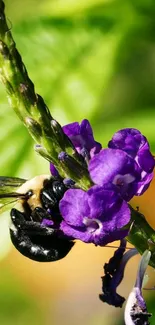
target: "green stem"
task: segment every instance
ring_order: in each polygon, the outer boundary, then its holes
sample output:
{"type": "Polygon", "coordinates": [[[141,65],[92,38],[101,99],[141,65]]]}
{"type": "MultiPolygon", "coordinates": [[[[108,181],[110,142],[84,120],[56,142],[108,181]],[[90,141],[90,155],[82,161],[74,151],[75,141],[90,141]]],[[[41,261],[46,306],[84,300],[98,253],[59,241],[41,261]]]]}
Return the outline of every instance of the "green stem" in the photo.
{"type": "Polygon", "coordinates": [[[130,207],[131,211],[131,216],[130,231],[128,237],[126,238],[130,243],[135,246],[141,255],[142,255],[146,249],[151,250],[151,258],[149,263],[154,269],[155,267],[155,230],[151,228],[151,227],[148,223],[143,215],[137,211],[130,207]]]}
{"type": "Polygon", "coordinates": [[[7,25],[4,9],[4,2],[0,0],[0,78],[4,84],[8,95],[8,99],[11,106],[24,124],[37,144],[40,144],[43,149],[38,153],[54,164],[62,177],[72,177],[72,179],[76,181],[77,185],[85,189],[89,188],[91,185],[91,181],[86,167],[84,162],[76,151],[70,140],[64,133],[59,123],[54,120],[42,97],[35,92],[34,84],[32,82],[29,77],[21,57],[17,49],[11,33],[7,25]],[[65,170],[59,162],[58,156],[62,151],[68,154],[76,164],[76,172],[78,168],[80,173],[75,173],[66,168],[65,170]],[[83,168],[83,173],[80,172],[83,168]]]}

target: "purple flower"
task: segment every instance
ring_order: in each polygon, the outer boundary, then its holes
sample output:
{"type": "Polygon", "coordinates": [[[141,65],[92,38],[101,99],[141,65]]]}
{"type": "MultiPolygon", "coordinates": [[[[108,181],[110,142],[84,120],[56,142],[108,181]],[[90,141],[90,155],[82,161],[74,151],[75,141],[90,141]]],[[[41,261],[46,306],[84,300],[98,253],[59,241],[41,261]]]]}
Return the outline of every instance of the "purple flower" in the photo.
{"type": "Polygon", "coordinates": [[[137,179],[138,173],[137,175],[135,163],[132,158],[129,157],[126,153],[121,150],[111,149],[103,149],[89,161],[89,169],[90,175],[93,181],[97,184],[102,186],[107,183],[110,183],[115,185],[121,194],[123,198],[128,201],[132,198],[135,193],[135,189],[133,185],[137,179]]]}
{"type": "Polygon", "coordinates": [[[90,124],[88,120],[84,119],[80,124],[77,122],[76,122],[63,126],[63,130],[64,132],[69,138],[72,142],[79,154],[83,155],[84,157],[87,156],[92,157],[101,150],[101,144],[95,141],[93,136],[93,132],[90,124]]]}
{"type": "Polygon", "coordinates": [[[95,243],[93,244],[103,246],[116,240],[124,238],[128,233],[128,229],[121,229],[127,225],[130,220],[130,211],[127,204],[121,197],[117,192],[114,186],[110,185],[101,187],[99,186],[94,186],[86,192],[80,189],[71,189],[66,192],[63,197],[59,204],[60,210],[63,220],[60,225],[60,229],[64,232],[64,234],[75,239],[79,239],[84,242],[91,243],[95,243]]]}
{"type": "Polygon", "coordinates": [[[109,148],[118,149],[120,149],[124,151],[131,157],[136,160],[136,161],[140,168],[146,172],[152,172],[155,165],[155,161],[154,158],[151,153],[150,150],[149,144],[146,138],[136,129],[131,128],[127,128],[119,131],[115,133],[108,145],[109,148]]]}
{"type": "Polygon", "coordinates": [[[140,324],[145,325],[149,325],[149,319],[152,315],[151,314],[147,312],[147,309],[146,304],[142,295],[142,286],[143,280],[147,266],[148,266],[151,257],[151,253],[148,249],[143,253],[138,270],[136,282],[134,287],[128,298],[125,310],[125,324],[128,325],[140,324]]]}
{"type": "MultiPolygon", "coordinates": [[[[84,119],[81,123],[76,122],[63,126],[63,131],[69,138],[80,155],[81,154],[87,161],[102,149],[101,144],[95,141],[93,136],[93,132],[90,124],[88,120],[84,119]]],[[[51,174],[56,178],[59,174],[57,170],[54,165],[50,162],[50,168],[51,174]]]]}
{"type": "Polygon", "coordinates": [[[135,195],[140,195],[146,190],[149,185],[152,178],[152,173],[150,174],[145,173],[144,178],[139,167],[135,160],[131,157],[124,151],[119,149],[103,149],[90,160],[88,168],[93,182],[101,186],[107,183],[111,183],[115,185],[122,196],[127,202],[135,195]]]}
{"type": "Polygon", "coordinates": [[[137,195],[140,195],[144,193],[144,192],[148,187],[153,177],[153,170],[155,166],[155,160],[150,151],[149,143],[148,142],[146,138],[136,129],[130,128],[126,128],[128,129],[123,129],[115,133],[111,141],[109,142],[108,147],[114,149],[120,149],[126,152],[130,157],[134,159],[137,164],[139,168],[139,173],[141,176],[141,184],[139,184],[137,195]]]}

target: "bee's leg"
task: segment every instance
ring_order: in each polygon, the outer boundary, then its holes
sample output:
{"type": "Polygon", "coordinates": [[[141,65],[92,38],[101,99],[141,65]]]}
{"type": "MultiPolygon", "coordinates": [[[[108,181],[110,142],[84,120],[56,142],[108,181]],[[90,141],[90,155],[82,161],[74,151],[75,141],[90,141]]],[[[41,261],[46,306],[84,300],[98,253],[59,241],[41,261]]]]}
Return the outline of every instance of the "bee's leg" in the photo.
{"type": "Polygon", "coordinates": [[[36,207],[32,212],[31,214],[32,220],[38,222],[36,221],[41,222],[44,218],[48,218],[50,217],[46,210],[40,207],[36,207]]]}
{"type": "Polygon", "coordinates": [[[57,233],[57,231],[51,228],[44,226],[42,226],[39,222],[33,221],[27,221],[25,218],[25,214],[16,209],[12,209],[10,213],[11,217],[12,224],[11,224],[10,228],[15,230],[16,227],[16,230],[21,230],[25,232],[25,234],[32,235],[40,235],[47,236],[52,234],[57,233]]]}
{"type": "Polygon", "coordinates": [[[12,223],[13,223],[15,227],[20,228],[21,225],[26,221],[25,216],[26,215],[22,212],[16,209],[12,209],[10,213],[12,223]]]}
{"type": "Polygon", "coordinates": [[[55,261],[60,259],[66,256],[69,252],[74,244],[73,242],[62,238],[58,238],[56,231],[53,229],[41,226],[40,223],[28,221],[24,219],[24,214],[19,211],[15,209],[11,209],[11,216],[12,224],[10,228],[10,234],[12,242],[18,251],[29,258],[33,260],[42,262],[55,261]]]}

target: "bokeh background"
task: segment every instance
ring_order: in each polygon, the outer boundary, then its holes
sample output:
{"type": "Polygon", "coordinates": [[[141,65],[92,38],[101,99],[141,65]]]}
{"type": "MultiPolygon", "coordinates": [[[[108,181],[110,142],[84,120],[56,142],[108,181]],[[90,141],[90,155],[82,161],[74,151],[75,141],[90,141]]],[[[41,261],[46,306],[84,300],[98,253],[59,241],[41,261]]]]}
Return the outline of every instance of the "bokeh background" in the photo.
{"type": "MultiPolygon", "coordinates": [[[[105,146],[115,131],[125,127],[136,127],[149,139],[152,150],[155,154],[155,6],[154,0],[26,0],[5,0],[9,26],[12,30],[17,46],[21,54],[38,93],[43,96],[53,115],[62,125],[85,118],[89,119],[93,127],[96,140],[100,142],[105,146]]],[[[103,265],[113,253],[113,248],[98,248],[77,242],[75,247],[65,259],[54,263],[41,264],[29,260],[20,254],[13,248],[9,238],[8,224],[9,220],[9,213],[4,213],[0,219],[0,324],[5,325],[74,325],[123,325],[123,309],[115,309],[104,304],[99,300],[98,295],[101,291],[101,277],[103,273],[103,265]]],[[[8,104],[4,87],[0,84],[0,175],[30,178],[41,173],[48,173],[49,167],[47,162],[35,154],[33,148],[33,143],[26,130],[8,104]]],[[[155,181],[143,197],[135,199],[132,204],[140,207],[140,211],[145,214],[151,224],[155,229],[155,181]]],[[[138,255],[131,260],[126,270],[124,280],[119,289],[120,293],[127,297],[134,283],[139,257],[138,255]]],[[[151,324],[155,324],[155,294],[151,291],[144,291],[149,310],[154,312],[154,316],[151,320],[151,324]]],[[[149,268],[147,288],[155,285],[155,274],[153,269],[149,268]]]]}

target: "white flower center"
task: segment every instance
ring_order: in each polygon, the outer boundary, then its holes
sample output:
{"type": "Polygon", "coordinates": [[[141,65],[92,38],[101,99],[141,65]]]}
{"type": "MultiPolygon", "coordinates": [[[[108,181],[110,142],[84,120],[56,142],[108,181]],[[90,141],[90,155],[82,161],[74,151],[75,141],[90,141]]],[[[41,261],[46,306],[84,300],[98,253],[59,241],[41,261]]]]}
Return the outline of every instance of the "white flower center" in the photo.
{"type": "Polygon", "coordinates": [[[133,182],[135,179],[135,177],[130,174],[120,175],[122,174],[118,174],[114,177],[113,182],[113,184],[120,187],[124,186],[125,184],[129,184],[133,182]]]}
{"type": "Polygon", "coordinates": [[[83,222],[87,227],[88,232],[92,233],[97,232],[98,234],[103,226],[101,221],[95,218],[93,219],[88,218],[90,217],[84,217],[83,220],[83,222]]]}

